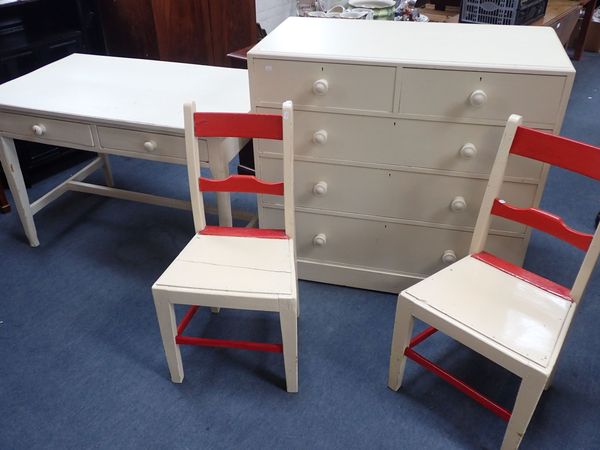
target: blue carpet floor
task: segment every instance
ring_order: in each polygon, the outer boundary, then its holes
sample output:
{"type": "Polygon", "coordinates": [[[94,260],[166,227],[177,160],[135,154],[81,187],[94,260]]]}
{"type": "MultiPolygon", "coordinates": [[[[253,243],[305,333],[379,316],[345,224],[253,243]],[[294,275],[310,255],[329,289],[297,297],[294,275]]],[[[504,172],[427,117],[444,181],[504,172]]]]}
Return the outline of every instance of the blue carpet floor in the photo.
{"type": "MultiPolygon", "coordinates": [[[[38,449],[124,448],[157,449],[185,448],[354,449],[362,448],[493,449],[499,446],[506,426],[503,421],[414,364],[409,362],[404,387],[397,394],[386,388],[389,350],[396,296],[311,282],[300,282],[302,313],[299,324],[300,394],[286,394],[281,355],[232,350],[183,347],[185,379],[181,386],[170,382],[150,291],[153,282],[188,241],[192,231],[191,213],[73,193],[67,194],[36,216],[41,247],[29,248],[15,212],[0,217],[0,449],[38,449]]],[[[564,349],[553,387],[543,395],[523,443],[523,449],[600,449],[600,277],[597,268],[564,349]]],[[[441,335],[422,344],[423,352],[511,409],[519,379],[441,335]]],[[[600,146],[600,54],[587,54],[575,65],[578,72],[562,134],[600,146]]],[[[600,186],[559,170],[552,170],[543,199],[544,206],[564,216],[571,225],[592,232],[594,214],[600,209],[600,186]]],[[[207,336],[279,342],[279,325],[276,315],[225,310],[218,316],[200,313],[190,326],[193,332],[207,336]]],[[[120,187],[186,197],[185,168],[114,157],[113,168],[120,187]]],[[[558,268],[572,251],[534,234],[525,265],[566,284],[573,276],[575,265],[558,268]]],[[[35,185],[29,192],[33,199],[66,176],[62,174],[35,185]]],[[[235,197],[234,207],[248,207],[247,199],[235,197]]]]}

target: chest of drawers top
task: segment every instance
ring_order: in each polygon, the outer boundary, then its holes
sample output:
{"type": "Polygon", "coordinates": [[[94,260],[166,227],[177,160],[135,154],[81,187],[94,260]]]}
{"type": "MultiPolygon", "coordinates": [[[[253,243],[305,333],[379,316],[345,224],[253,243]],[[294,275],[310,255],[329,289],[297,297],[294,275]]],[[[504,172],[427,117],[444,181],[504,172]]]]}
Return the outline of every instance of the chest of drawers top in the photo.
{"type": "Polygon", "coordinates": [[[464,68],[515,72],[569,74],[575,71],[554,30],[548,27],[462,24],[340,20],[290,17],[253,48],[248,54],[250,58],[313,60],[360,64],[378,64],[457,69],[464,68]]]}

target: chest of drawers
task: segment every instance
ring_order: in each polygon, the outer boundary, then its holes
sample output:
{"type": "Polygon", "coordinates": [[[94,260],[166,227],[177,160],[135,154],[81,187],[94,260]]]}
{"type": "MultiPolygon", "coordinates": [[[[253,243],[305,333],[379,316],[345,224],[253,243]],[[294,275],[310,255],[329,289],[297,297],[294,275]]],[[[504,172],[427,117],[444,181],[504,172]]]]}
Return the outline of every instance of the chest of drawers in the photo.
{"type": "MultiPolygon", "coordinates": [[[[248,53],[252,109],[259,112],[276,112],[283,100],[292,99],[295,107],[296,210],[299,277],[305,279],[384,291],[396,292],[466,255],[476,217],[506,119],[512,112],[523,115],[526,125],[558,134],[574,80],[574,70],[553,30],[540,27],[521,27],[289,18],[248,53]]],[[[508,168],[509,181],[502,196],[522,206],[536,205],[542,196],[547,167],[517,157],[508,168]]],[[[487,250],[522,265],[530,233],[526,228],[497,219],[487,250]]],[[[273,180],[280,179],[281,146],[278,142],[260,140],[255,143],[255,161],[258,176],[273,180]]],[[[282,226],[282,206],[276,197],[259,197],[259,221],[262,228],[282,226]]]]}

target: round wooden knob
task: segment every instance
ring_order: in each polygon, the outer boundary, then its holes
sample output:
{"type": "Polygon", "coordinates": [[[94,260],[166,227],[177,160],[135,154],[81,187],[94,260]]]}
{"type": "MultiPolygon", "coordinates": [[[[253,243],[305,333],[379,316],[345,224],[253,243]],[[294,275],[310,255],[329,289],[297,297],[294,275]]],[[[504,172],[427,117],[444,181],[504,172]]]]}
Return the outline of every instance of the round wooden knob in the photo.
{"type": "Polygon", "coordinates": [[[322,145],[326,143],[328,139],[328,134],[326,130],[322,129],[317,131],[313,134],[312,140],[314,144],[322,145]]]}
{"type": "Polygon", "coordinates": [[[325,79],[319,79],[313,83],[312,89],[314,94],[319,95],[325,95],[328,91],[329,86],[328,85],[328,81],[325,79]]]}
{"type": "Polygon", "coordinates": [[[463,145],[459,151],[460,156],[464,158],[465,159],[470,159],[476,156],[477,153],[477,149],[475,145],[471,143],[467,143],[463,145]]]}
{"type": "Polygon", "coordinates": [[[442,255],[441,259],[444,264],[451,264],[457,261],[457,257],[454,251],[452,250],[445,250],[442,255]]]}
{"type": "Polygon", "coordinates": [[[320,181],[314,185],[312,191],[314,195],[319,197],[324,196],[326,195],[328,190],[328,186],[326,182],[324,181],[320,181]]]}
{"type": "Polygon", "coordinates": [[[44,135],[46,131],[46,127],[42,124],[36,124],[32,126],[32,130],[34,134],[38,136],[42,136],[44,135]]]}
{"type": "Polygon", "coordinates": [[[455,212],[461,212],[467,209],[467,204],[463,196],[456,196],[452,201],[450,205],[450,209],[455,212]]]}
{"type": "Polygon", "coordinates": [[[144,149],[148,152],[154,152],[157,148],[157,144],[155,141],[151,140],[144,142],[143,147],[144,145],[144,149]]]}
{"type": "Polygon", "coordinates": [[[475,107],[479,107],[483,105],[487,102],[487,94],[482,90],[475,90],[470,94],[469,99],[470,104],[475,107]]]}
{"type": "Polygon", "coordinates": [[[320,233],[313,237],[313,245],[317,247],[322,247],[326,245],[327,239],[326,235],[322,233],[320,233]]]}

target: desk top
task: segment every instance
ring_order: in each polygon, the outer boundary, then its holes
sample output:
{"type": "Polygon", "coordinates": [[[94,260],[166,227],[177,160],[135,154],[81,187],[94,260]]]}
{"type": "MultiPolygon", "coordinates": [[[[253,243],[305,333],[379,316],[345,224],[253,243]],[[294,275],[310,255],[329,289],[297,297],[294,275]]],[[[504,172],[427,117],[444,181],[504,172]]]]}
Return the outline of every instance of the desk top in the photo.
{"type": "Polygon", "coordinates": [[[250,106],[247,70],[158,61],[79,54],[73,54],[25,75],[0,85],[0,111],[29,113],[116,125],[135,125],[179,134],[183,133],[183,103],[195,100],[199,111],[230,112],[249,112],[250,106]]]}

